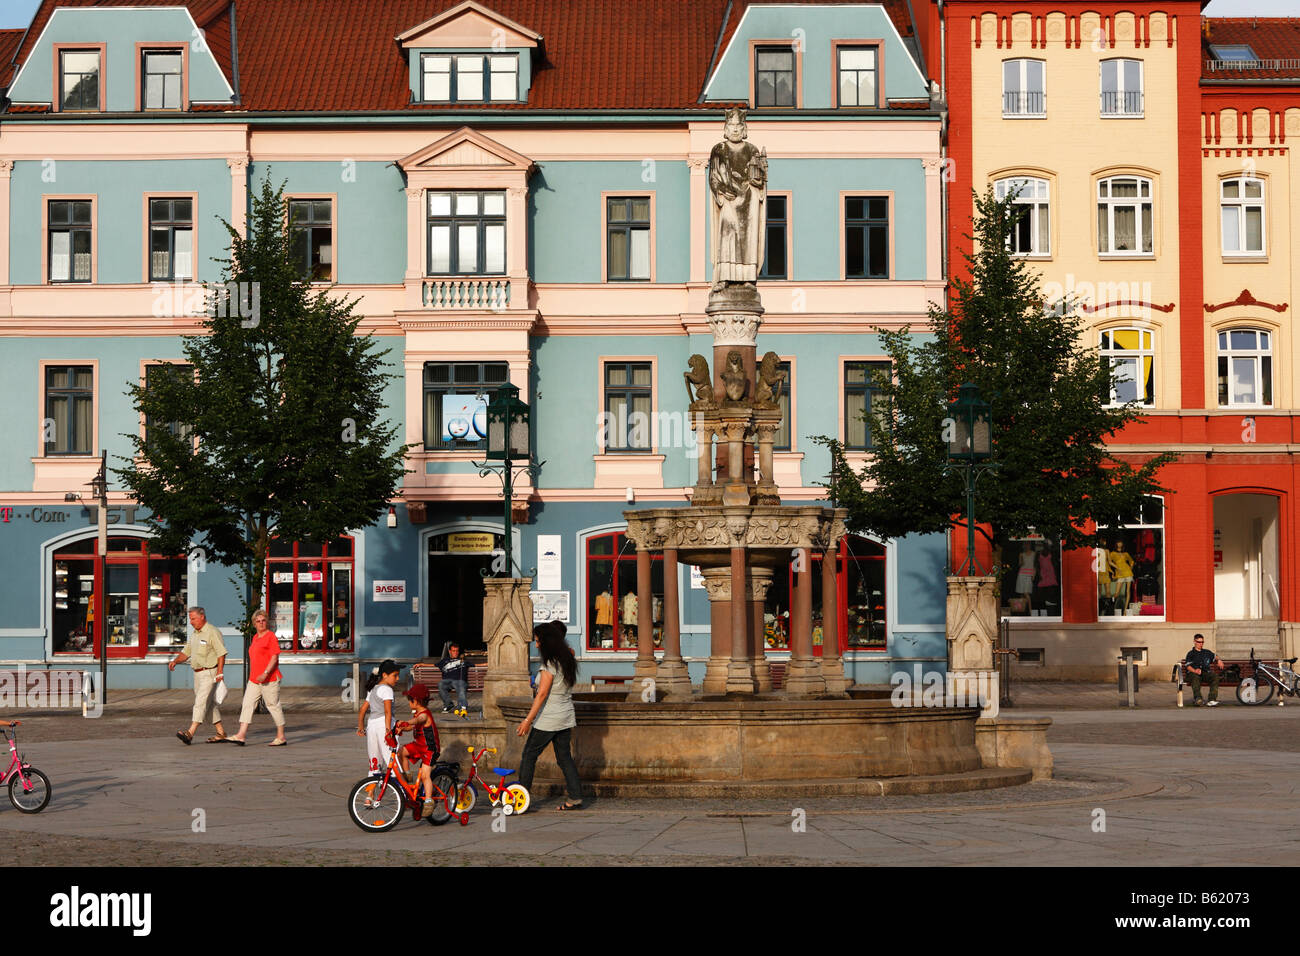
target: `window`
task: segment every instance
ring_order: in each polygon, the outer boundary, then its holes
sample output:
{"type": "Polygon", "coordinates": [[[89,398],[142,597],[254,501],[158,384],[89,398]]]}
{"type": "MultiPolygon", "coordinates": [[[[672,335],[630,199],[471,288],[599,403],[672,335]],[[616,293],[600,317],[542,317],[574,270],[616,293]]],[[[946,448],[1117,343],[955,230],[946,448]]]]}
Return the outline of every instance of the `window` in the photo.
{"type": "Polygon", "coordinates": [[[50,201],[48,208],[49,250],[49,278],[51,282],[90,282],[92,277],[92,204],[89,200],[76,201],[50,201]]]}
{"type": "Polygon", "coordinates": [[[792,364],[788,361],[781,361],[778,367],[783,376],[776,398],[778,408],[781,413],[781,424],[774,436],[773,451],[790,451],[792,447],[791,430],[791,396],[793,387],[792,364]]]}
{"type": "Polygon", "coordinates": [[[423,100],[429,102],[510,102],[519,100],[518,65],[518,54],[466,55],[426,54],[422,56],[423,100]]]}
{"type": "Polygon", "coordinates": [[[769,194],[767,198],[765,248],[764,262],[759,273],[759,278],[772,279],[788,279],[787,237],[788,233],[788,197],[769,194]]]}
{"type": "Polygon", "coordinates": [[[781,47],[756,47],[755,52],[755,107],[784,107],[793,108],[796,104],[795,55],[793,48],[785,46],[781,47]]]}
{"type": "Polygon", "coordinates": [[[1210,52],[1218,61],[1247,62],[1258,62],[1258,57],[1249,45],[1241,44],[1228,44],[1226,45],[1210,45],[1210,52]]]}
{"type": "Polygon", "coordinates": [[[886,279],[889,272],[888,232],[888,199],[884,197],[845,197],[845,262],[846,278],[886,279]]]}
{"type": "Polygon", "coordinates": [[[612,197],[607,199],[607,269],[609,281],[649,281],[651,270],[651,253],[650,196],[638,197],[612,197]]]}
{"type": "Polygon", "coordinates": [[[1102,359],[1109,364],[1111,378],[1110,391],[1107,403],[1111,405],[1122,405],[1135,402],[1147,407],[1154,405],[1154,364],[1153,335],[1151,331],[1136,329],[1117,329],[1100,332],[1100,347],[1102,359]]]}
{"type": "Polygon", "coordinates": [[[346,652],[352,650],[352,621],[354,571],[353,538],[343,537],[324,545],[272,540],[266,566],[266,607],[268,611],[268,627],[276,634],[281,650],[291,652],[346,652]]]}
{"type": "Polygon", "coordinates": [[[1009,178],[995,182],[995,195],[1000,201],[1010,195],[1015,195],[1014,202],[1020,215],[1013,226],[1008,242],[1008,249],[1015,255],[1050,255],[1050,243],[1049,183],[1045,180],[1034,178],[1009,178]]]}
{"type": "Polygon", "coordinates": [[[293,251],[302,277],[311,282],[328,282],[332,280],[334,259],[333,252],[332,201],[327,199],[289,200],[289,212],[290,224],[293,235],[293,251]]]}
{"type": "Polygon", "coordinates": [[[1027,116],[1040,117],[1045,116],[1044,61],[1029,59],[1011,59],[1003,62],[1003,117],[1027,116]]]}
{"type": "Polygon", "coordinates": [[[89,455],[93,453],[94,429],[94,371],[92,366],[45,366],[45,455],[89,455]]]}
{"type": "MultiPolygon", "coordinates": [[[[193,380],[194,376],[193,366],[181,362],[145,365],[145,391],[157,387],[161,382],[174,377],[193,380]]],[[[160,426],[171,435],[184,441],[192,435],[192,427],[177,420],[164,423],[156,422],[147,415],[145,421],[145,445],[151,444],[153,428],[160,426]]]]}
{"type": "Polygon", "coordinates": [[[147,51],[143,52],[142,77],[142,105],[145,110],[180,110],[182,106],[182,84],[183,54],[179,51],[147,51]]]}
{"type": "Polygon", "coordinates": [[[845,47],[837,49],[839,107],[877,108],[878,104],[878,50],[874,47],[845,47]]]}
{"type": "Polygon", "coordinates": [[[193,201],[189,199],[150,199],[150,280],[185,280],[193,278],[193,201]]]}
{"type": "Polygon", "coordinates": [[[428,275],[500,275],[505,273],[506,225],[504,192],[430,192],[428,196],[428,226],[429,232],[428,275]]]}
{"type": "Polygon", "coordinates": [[[1060,578],[1062,567],[1060,538],[1032,535],[1026,538],[1011,539],[1002,546],[1000,565],[1002,570],[1001,593],[1002,599],[1001,616],[1058,617],[1062,615],[1060,578]]]}
{"type": "MultiPolygon", "coordinates": [[[[587,646],[588,650],[635,650],[638,645],[638,599],[636,579],[636,549],[624,533],[618,532],[589,537],[586,544],[587,646]]],[[[653,638],[656,647],[661,646],[663,625],[663,571],[662,553],[654,552],[651,557],[651,575],[653,638]]]]}
{"type": "Polygon", "coordinates": [[[495,389],[508,381],[508,365],[504,363],[429,362],[424,365],[424,449],[440,451],[482,449],[486,447],[487,425],[486,407],[495,389]]]}
{"type": "Polygon", "coordinates": [[[1262,180],[1246,178],[1235,178],[1221,181],[1222,250],[1224,255],[1263,255],[1265,251],[1264,234],[1264,184],[1262,180]]]}
{"type": "Polygon", "coordinates": [[[1101,62],[1101,116],[1142,116],[1144,111],[1143,92],[1143,64],[1141,60],[1125,59],[1114,59],[1101,62]]]}
{"type": "Polygon", "coordinates": [[[60,52],[60,111],[98,111],[100,107],[100,65],[101,57],[99,51],[78,51],[66,50],[60,52]]]}
{"type": "Polygon", "coordinates": [[[1156,496],[1144,496],[1138,514],[1125,516],[1113,527],[1098,527],[1105,540],[1104,546],[1094,550],[1093,563],[1097,576],[1099,617],[1141,616],[1165,616],[1163,532],[1163,498],[1156,496]]]}
{"type": "Polygon", "coordinates": [[[856,361],[844,363],[844,408],[845,436],[844,443],[846,450],[867,451],[874,447],[866,418],[868,412],[877,412],[875,406],[879,392],[873,380],[877,373],[888,374],[890,367],[889,362],[877,361],[873,362],[856,361]]]}
{"type": "Polygon", "coordinates": [[[604,365],[604,452],[651,452],[652,368],[649,362],[624,363],[611,362],[604,365]]]}
{"type": "Polygon", "coordinates": [[[1101,255],[1153,254],[1153,213],[1152,184],[1149,179],[1134,177],[1115,177],[1098,181],[1098,248],[1101,255]]]}
{"type": "Polygon", "coordinates": [[[1272,406],[1272,382],[1271,337],[1268,331],[1249,329],[1233,329],[1218,333],[1218,400],[1220,406],[1272,406]]]}

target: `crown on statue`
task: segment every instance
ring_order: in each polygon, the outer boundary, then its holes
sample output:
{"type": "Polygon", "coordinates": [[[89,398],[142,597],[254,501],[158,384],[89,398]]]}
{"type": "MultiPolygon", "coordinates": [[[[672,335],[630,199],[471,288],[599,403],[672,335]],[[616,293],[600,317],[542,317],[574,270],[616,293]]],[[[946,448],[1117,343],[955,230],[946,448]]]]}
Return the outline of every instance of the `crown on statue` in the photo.
{"type": "Polygon", "coordinates": [[[729,124],[734,121],[742,125],[746,125],[746,112],[744,108],[736,107],[726,111],[725,118],[725,123],[729,124]]]}

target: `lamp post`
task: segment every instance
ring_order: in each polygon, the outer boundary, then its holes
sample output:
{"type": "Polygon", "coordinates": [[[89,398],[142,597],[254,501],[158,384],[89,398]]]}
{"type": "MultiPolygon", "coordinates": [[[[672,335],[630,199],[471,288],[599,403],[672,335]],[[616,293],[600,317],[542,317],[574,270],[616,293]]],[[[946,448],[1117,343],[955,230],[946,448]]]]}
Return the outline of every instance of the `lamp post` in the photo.
{"type": "Polygon", "coordinates": [[[974,576],[978,567],[975,555],[974,492],[979,476],[998,467],[997,463],[987,461],[992,455],[991,438],[991,406],[981,398],[978,387],[968,382],[960,387],[958,398],[948,406],[948,419],[946,423],[949,464],[944,471],[959,468],[965,471],[967,503],[966,511],[967,539],[966,561],[956,571],[965,570],[968,576],[974,576]]]}
{"type": "Polygon", "coordinates": [[[530,407],[518,398],[519,388],[508,382],[498,388],[486,408],[488,429],[486,461],[471,463],[479,469],[480,478],[492,474],[500,476],[503,484],[504,512],[504,538],[505,576],[513,577],[514,565],[512,555],[512,509],[514,480],[518,475],[525,474],[534,479],[542,463],[535,464],[531,462],[530,419],[530,407]]]}

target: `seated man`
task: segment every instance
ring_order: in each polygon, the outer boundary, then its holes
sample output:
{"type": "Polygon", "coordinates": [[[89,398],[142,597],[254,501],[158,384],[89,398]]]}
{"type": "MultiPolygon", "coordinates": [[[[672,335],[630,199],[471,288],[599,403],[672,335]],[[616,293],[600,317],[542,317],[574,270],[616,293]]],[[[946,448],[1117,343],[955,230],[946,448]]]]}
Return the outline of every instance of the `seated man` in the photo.
{"type": "Polygon", "coordinates": [[[1208,706],[1218,706],[1218,694],[1219,672],[1224,666],[1214,653],[1204,648],[1204,636],[1198,633],[1194,637],[1194,647],[1187,655],[1184,662],[1186,672],[1190,675],[1194,706],[1202,706],[1201,683],[1208,680],[1210,687],[1208,706]]]}

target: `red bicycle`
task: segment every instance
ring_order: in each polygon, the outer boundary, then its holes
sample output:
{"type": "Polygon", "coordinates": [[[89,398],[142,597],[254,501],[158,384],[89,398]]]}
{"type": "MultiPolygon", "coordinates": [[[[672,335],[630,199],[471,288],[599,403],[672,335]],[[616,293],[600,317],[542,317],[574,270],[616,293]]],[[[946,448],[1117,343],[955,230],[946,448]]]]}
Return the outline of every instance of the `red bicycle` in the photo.
{"type": "Polygon", "coordinates": [[[12,804],[19,811],[25,813],[38,813],[47,806],[51,798],[52,790],[48,777],[21,758],[16,747],[16,728],[20,725],[21,721],[13,721],[6,730],[11,754],[11,760],[8,768],[0,778],[0,785],[8,780],[9,797],[12,804]]]}
{"type": "MultiPolygon", "coordinates": [[[[473,758],[469,775],[466,780],[456,791],[453,813],[459,814],[462,824],[467,822],[469,813],[475,805],[477,799],[473,784],[476,779],[486,792],[493,807],[501,804],[503,815],[523,814],[530,805],[530,795],[526,787],[519,783],[506,783],[506,777],[516,772],[507,768],[492,768],[500,779],[498,784],[494,785],[482,779],[477,772],[477,764],[485,753],[497,754],[497,749],[484,747],[473,758]]],[[[471,754],[475,754],[472,746],[466,749],[471,754]]]]}
{"type": "MultiPolygon", "coordinates": [[[[424,798],[422,782],[409,783],[401,772],[396,751],[396,724],[386,738],[390,748],[387,766],[379,774],[366,777],[353,786],[348,798],[349,813],[355,825],[368,832],[384,832],[396,826],[406,808],[411,808],[413,820],[419,822],[423,811],[424,798]]],[[[433,807],[428,817],[430,825],[441,825],[450,819],[457,792],[457,764],[434,764],[431,777],[433,807]]],[[[467,822],[467,817],[461,819],[462,826],[467,822]]]]}

